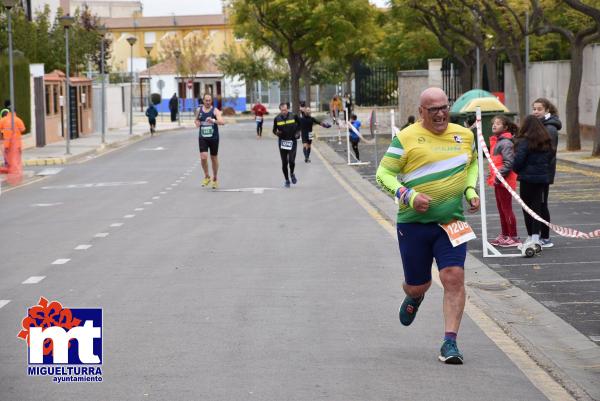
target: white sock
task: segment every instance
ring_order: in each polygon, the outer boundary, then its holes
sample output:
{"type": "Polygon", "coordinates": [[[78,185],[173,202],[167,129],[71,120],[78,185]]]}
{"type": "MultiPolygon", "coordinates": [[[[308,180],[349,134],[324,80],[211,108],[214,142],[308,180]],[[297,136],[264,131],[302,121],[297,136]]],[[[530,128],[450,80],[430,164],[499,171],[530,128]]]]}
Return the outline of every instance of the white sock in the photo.
{"type": "Polygon", "coordinates": [[[532,240],[534,243],[538,243],[539,241],[539,234],[533,234],[532,236],[532,240]]]}

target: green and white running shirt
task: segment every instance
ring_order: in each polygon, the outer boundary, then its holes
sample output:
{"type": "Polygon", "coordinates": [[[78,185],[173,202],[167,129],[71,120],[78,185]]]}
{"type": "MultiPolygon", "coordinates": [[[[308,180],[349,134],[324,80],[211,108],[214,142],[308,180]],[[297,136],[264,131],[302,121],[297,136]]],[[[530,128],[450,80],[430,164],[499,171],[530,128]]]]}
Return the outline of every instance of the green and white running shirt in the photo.
{"type": "Polygon", "coordinates": [[[437,135],[422,127],[421,123],[415,123],[400,131],[393,139],[379,166],[376,176],[379,185],[394,196],[400,187],[404,186],[425,194],[432,198],[427,213],[417,213],[413,208],[400,204],[397,216],[397,222],[402,223],[416,222],[421,223],[447,223],[455,219],[464,221],[462,200],[466,186],[475,187],[477,180],[478,170],[474,134],[468,129],[456,124],[450,124],[444,133],[437,135]]]}

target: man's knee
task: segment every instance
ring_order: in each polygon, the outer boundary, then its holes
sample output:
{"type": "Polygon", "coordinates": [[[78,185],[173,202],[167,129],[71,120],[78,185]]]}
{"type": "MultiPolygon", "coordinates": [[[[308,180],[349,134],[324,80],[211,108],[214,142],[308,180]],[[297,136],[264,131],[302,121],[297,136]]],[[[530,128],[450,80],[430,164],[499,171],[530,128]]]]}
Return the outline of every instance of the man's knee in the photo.
{"type": "Polygon", "coordinates": [[[200,155],[201,160],[204,161],[208,160],[208,153],[206,152],[201,152],[200,155]]]}
{"type": "Polygon", "coordinates": [[[440,270],[440,279],[445,290],[459,290],[464,287],[464,268],[456,266],[447,267],[440,270]]]}
{"type": "Polygon", "coordinates": [[[430,287],[431,285],[431,281],[430,281],[423,284],[417,285],[410,285],[405,282],[404,284],[403,282],[403,288],[406,294],[411,297],[414,298],[418,298],[425,294],[430,287]]]}

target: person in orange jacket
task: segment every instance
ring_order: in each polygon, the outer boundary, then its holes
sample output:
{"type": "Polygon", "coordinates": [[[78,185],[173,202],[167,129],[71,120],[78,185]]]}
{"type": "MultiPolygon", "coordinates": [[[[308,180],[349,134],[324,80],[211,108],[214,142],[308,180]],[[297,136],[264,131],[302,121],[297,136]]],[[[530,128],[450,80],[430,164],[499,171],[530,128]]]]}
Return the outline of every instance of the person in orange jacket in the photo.
{"type": "MultiPolygon", "coordinates": [[[[505,116],[500,115],[494,117],[492,121],[492,129],[493,135],[490,136],[490,155],[493,162],[502,176],[513,190],[516,188],[517,175],[512,169],[514,158],[514,152],[513,135],[517,133],[518,129],[517,125],[505,116]]],[[[502,247],[514,247],[520,244],[517,234],[516,219],[512,207],[512,197],[508,190],[501,184],[490,166],[490,174],[486,183],[494,188],[497,206],[500,215],[501,233],[489,244],[502,247]]]]}
{"type": "Polygon", "coordinates": [[[2,133],[3,141],[3,153],[5,166],[9,168],[11,164],[20,163],[21,147],[22,149],[21,140],[21,136],[25,131],[25,126],[22,120],[17,116],[15,111],[14,118],[14,133],[13,131],[12,124],[13,114],[9,111],[4,117],[0,119],[0,132],[2,133]]]}

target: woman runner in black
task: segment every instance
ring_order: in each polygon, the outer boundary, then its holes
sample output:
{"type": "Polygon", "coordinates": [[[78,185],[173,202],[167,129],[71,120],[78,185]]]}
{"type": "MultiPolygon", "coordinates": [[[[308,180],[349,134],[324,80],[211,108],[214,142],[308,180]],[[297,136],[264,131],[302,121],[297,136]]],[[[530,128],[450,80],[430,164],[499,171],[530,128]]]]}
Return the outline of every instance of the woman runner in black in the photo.
{"type": "Polygon", "coordinates": [[[203,104],[199,109],[195,120],[195,124],[199,129],[199,135],[198,140],[199,144],[201,164],[205,177],[202,182],[202,186],[208,186],[211,182],[211,177],[209,173],[208,162],[208,153],[210,150],[210,155],[213,175],[212,178],[212,188],[217,190],[218,186],[217,174],[218,172],[218,158],[219,136],[218,125],[225,125],[224,121],[222,117],[221,111],[212,105],[213,101],[211,94],[206,93],[203,97],[203,104]]]}
{"type": "Polygon", "coordinates": [[[331,126],[324,123],[320,123],[313,117],[311,115],[310,107],[306,106],[306,104],[303,100],[300,104],[300,118],[299,118],[301,130],[301,137],[303,145],[303,151],[305,159],[305,163],[311,163],[310,156],[311,148],[313,136],[312,129],[314,124],[318,124],[326,128],[330,128],[331,126]]]}
{"type": "Polygon", "coordinates": [[[275,117],[273,128],[273,133],[279,138],[278,143],[282,164],[282,169],[285,180],[284,187],[290,188],[290,176],[293,184],[297,184],[297,179],[294,173],[296,152],[297,148],[297,134],[300,129],[300,123],[298,117],[294,114],[289,112],[287,103],[281,103],[279,107],[281,113],[275,117]],[[289,174],[288,172],[289,165],[289,174]]]}

